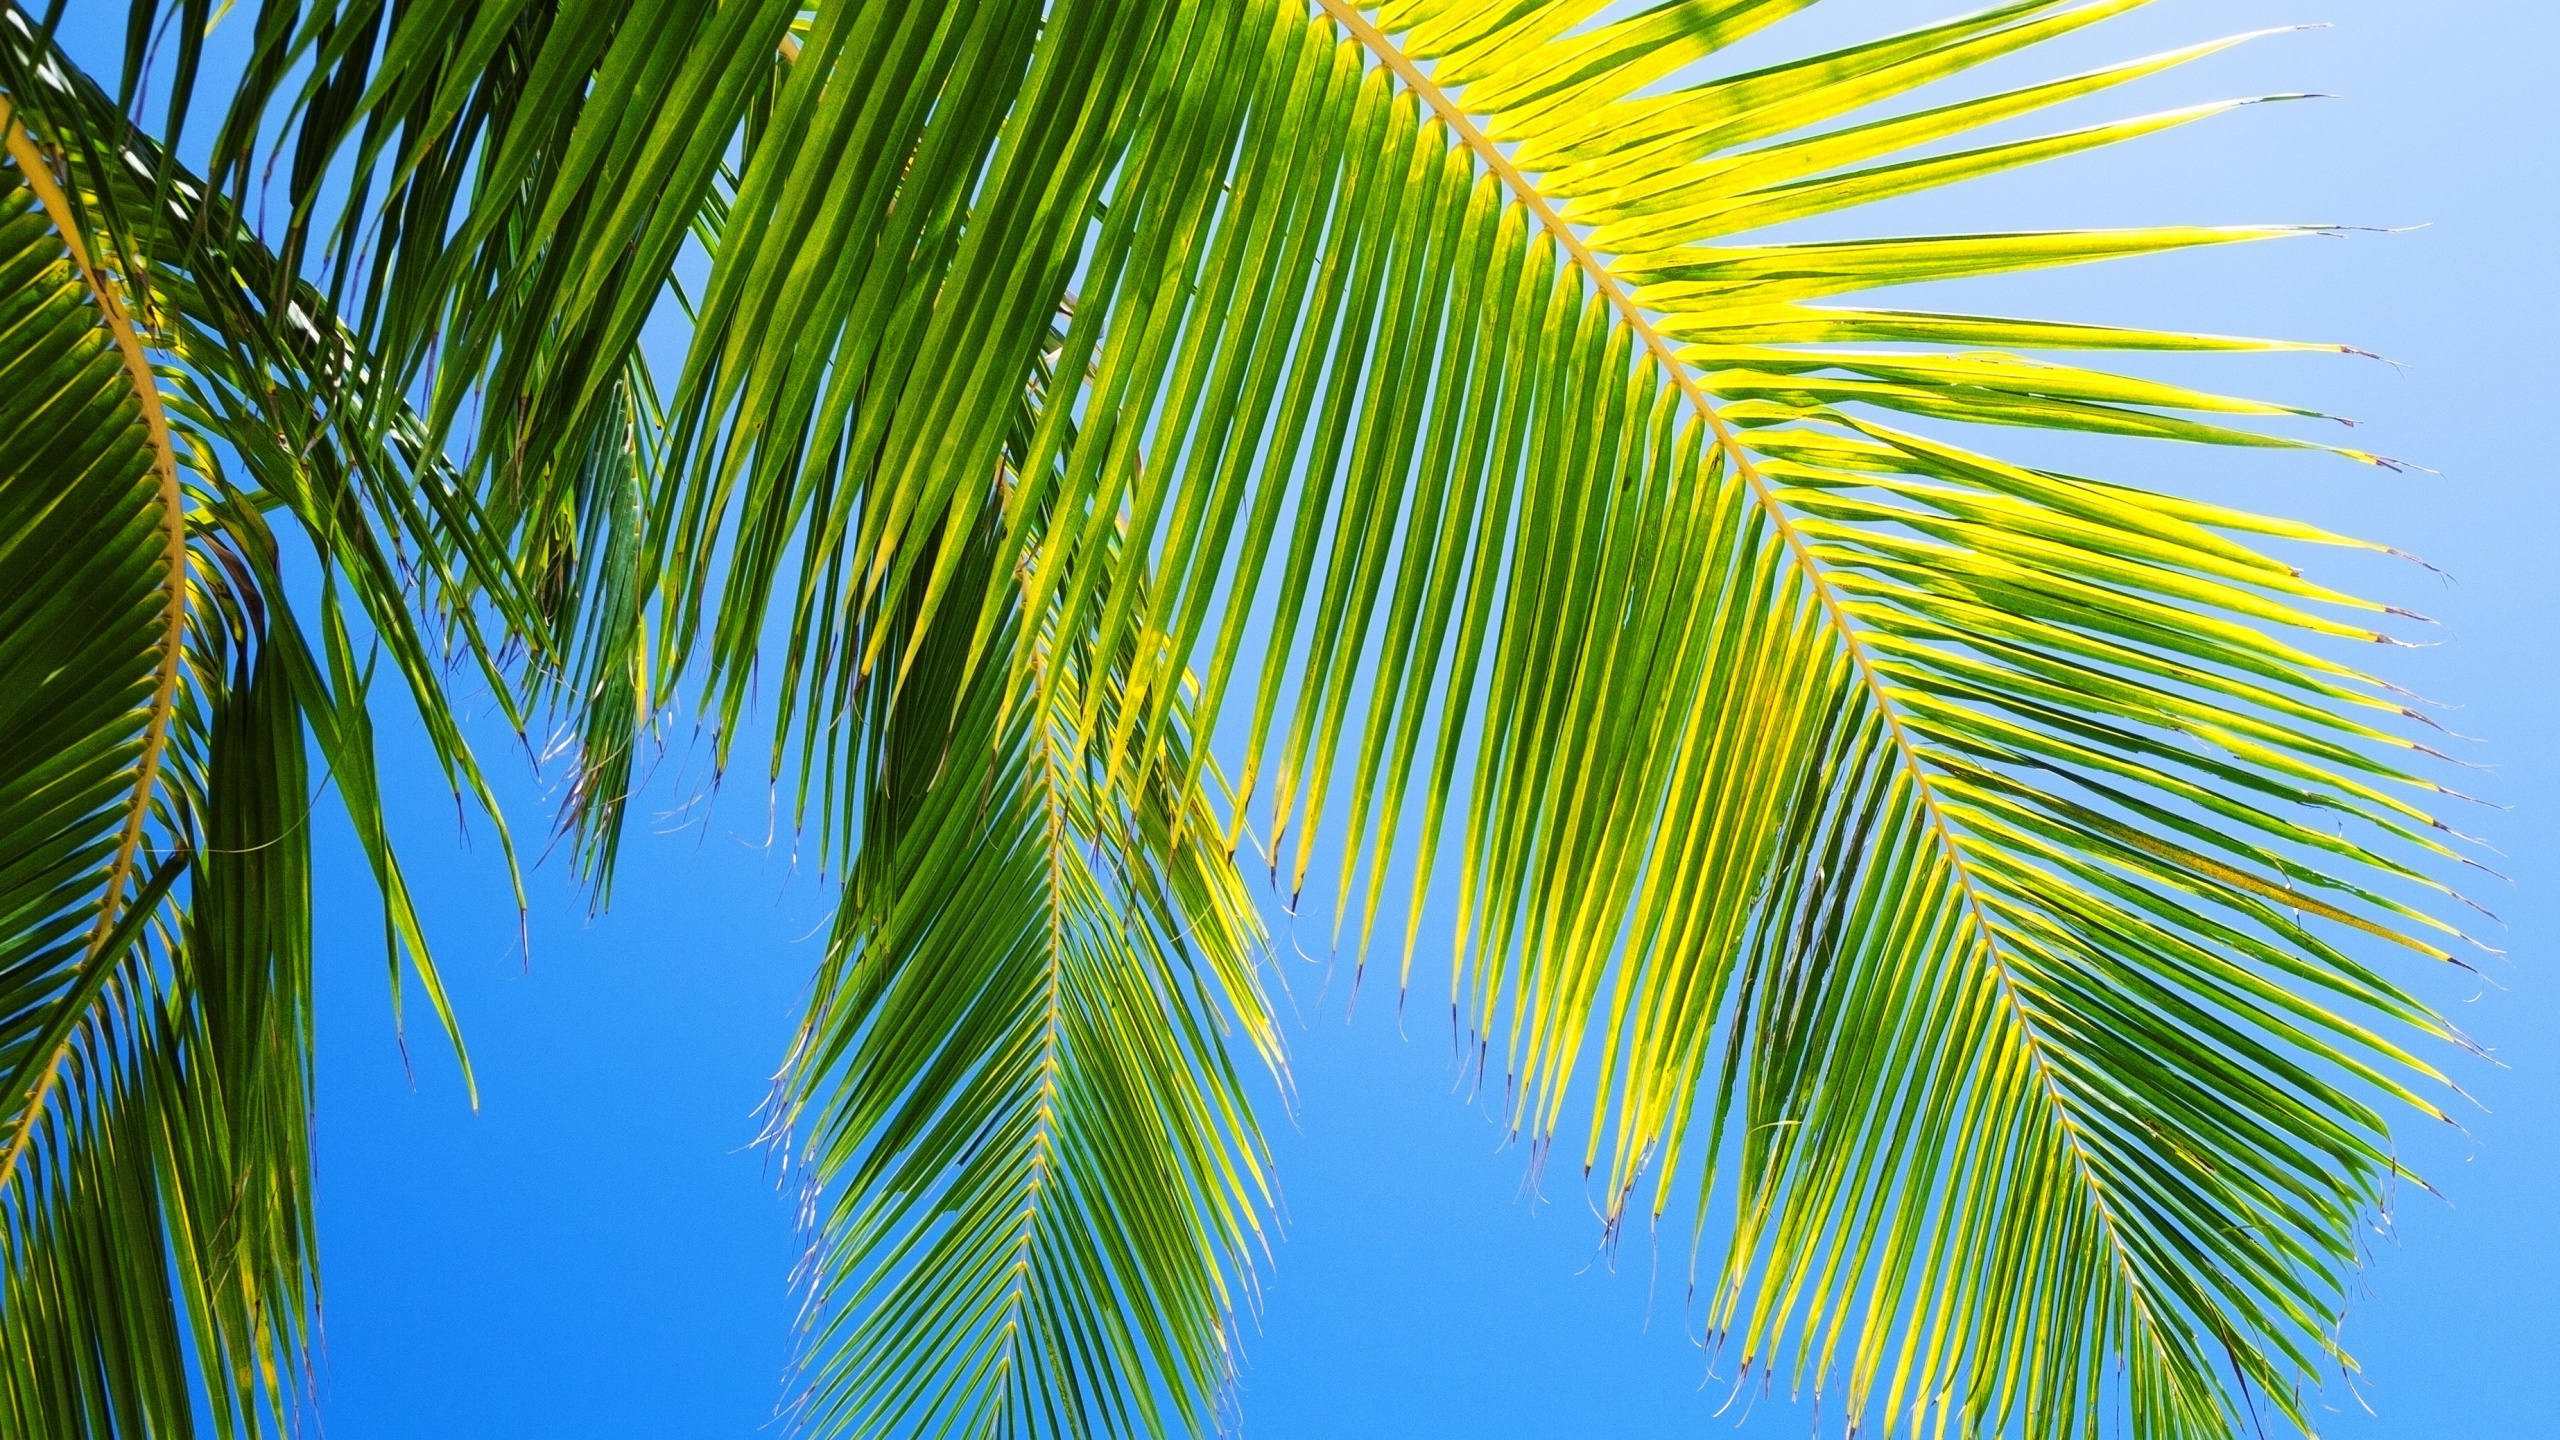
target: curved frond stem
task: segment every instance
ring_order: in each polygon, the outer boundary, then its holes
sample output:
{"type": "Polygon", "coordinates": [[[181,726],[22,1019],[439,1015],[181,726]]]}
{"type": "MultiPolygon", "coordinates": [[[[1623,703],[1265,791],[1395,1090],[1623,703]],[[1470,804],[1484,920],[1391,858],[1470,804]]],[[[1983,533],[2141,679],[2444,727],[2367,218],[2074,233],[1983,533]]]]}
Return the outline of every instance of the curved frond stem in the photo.
{"type": "Polygon", "coordinates": [[[2121,1274],[2139,1295],[2144,1291],[2129,1262],[2121,1235],[2036,1027],[2021,1000],[1974,876],[1922,761],[1860,635],[1802,534],[1745,447],[1660,330],[1590,245],[1459,104],[1348,0],[1318,0],[1324,11],[1389,68],[1503,184],[1587,277],[1699,416],[1796,563],[1880,717],[1963,900],[1966,921],[1997,981],[2002,1007],[2016,1026],[2036,1075],[2063,1127],[2074,1166],[2093,1198],[2121,1274]]]}
{"type": "MultiPolygon", "coordinates": [[[[137,863],[177,702],[187,614],[188,541],[183,502],[168,421],[141,340],[118,294],[88,253],[73,206],[55,179],[49,162],[14,113],[10,98],[0,94],[0,125],[5,127],[5,146],[51,221],[111,333],[146,424],[158,483],[166,572],[159,663],[131,794],[81,966],[83,971],[110,961],[105,954],[137,863]]],[[[0,1155],[0,1187],[7,1186],[39,1126],[72,1041],[67,1033],[46,1059],[5,1153],[0,1155]]]]}

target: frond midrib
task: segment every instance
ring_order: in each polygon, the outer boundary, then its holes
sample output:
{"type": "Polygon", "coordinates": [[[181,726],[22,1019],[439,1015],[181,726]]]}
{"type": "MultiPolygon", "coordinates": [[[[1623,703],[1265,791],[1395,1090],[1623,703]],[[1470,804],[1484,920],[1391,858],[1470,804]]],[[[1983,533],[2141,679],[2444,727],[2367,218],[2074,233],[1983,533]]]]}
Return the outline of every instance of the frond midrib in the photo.
{"type": "Polygon", "coordinates": [[[1936,796],[1929,770],[1910,738],[1864,643],[1807,543],[1742,443],[1659,330],[1598,255],[1450,95],[1347,0],[1318,0],[1326,14],[1379,59],[1515,197],[1590,281],[1689,402],[1782,541],[1843,647],[1920,801],[1925,823],[1951,869],[1981,956],[1994,973],[2002,1003],[2025,1046],[2039,1083],[2061,1124],[2074,1168],[2093,1200],[2117,1267],[2147,1324],[2157,1325],[2148,1288],[2132,1270],[2132,1255],[2119,1232],[2107,1188],[2095,1173],[2081,1138],[2074,1109],[2059,1087],[2040,1032],[2026,1012],[1960,841],[1936,796]]]}

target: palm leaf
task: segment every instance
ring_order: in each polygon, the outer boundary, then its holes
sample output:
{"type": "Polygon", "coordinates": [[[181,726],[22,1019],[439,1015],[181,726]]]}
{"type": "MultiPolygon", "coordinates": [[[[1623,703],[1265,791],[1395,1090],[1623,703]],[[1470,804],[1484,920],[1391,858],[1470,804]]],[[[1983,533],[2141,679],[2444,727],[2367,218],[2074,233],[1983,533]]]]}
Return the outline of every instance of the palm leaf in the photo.
{"type": "MultiPolygon", "coordinates": [[[[472,794],[495,824],[512,872],[513,846],[447,697],[453,661],[469,661],[522,726],[480,608],[538,656],[551,649],[547,631],[489,519],[429,442],[422,420],[401,403],[375,404],[368,388],[379,367],[335,318],[321,292],[295,278],[224,202],[125,119],[110,99],[12,5],[0,36],[0,90],[15,97],[72,183],[63,198],[134,290],[141,339],[161,358],[157,381],[184,463],[248,512],[287,511],[323,565],[316,643],[300,640],[302,700],[382,893],[396,1011],[404,965],[422,982],[443,1029],[459,1039],[383,821],[375,775],[369,702],[373,662],[359,652],[359,638],[392,662],[449,784],[472,794]],[[238,465],[250,488],[239,490],[225,464],[238,465]]],[[[258,519],[233,538],[257,585],[274,589],[258,519]]]]}
{"type": "MultiPolygon", "coordinates": [[[[1235,1364],[1228,1337],[1269,1197],[1261,1142],[1225,1044],[1230,1016],[1273,1065],[1278,1041],[1249,962],[1258,927],[1238,877],[1211,844],[1216,824],[1175,749],[1130,805],[1100,787],[1100,758],[1079,747],[1073,697],[1126,669],[1055,631],[1039,639],[1040,663],[1070,670],[1068,704],[1006,711],[995,675],[968,673],[966,613],[949,609],[907,684],[877,723],[878,781],[864,800],[862,845],[792,1069],[790,1094],[808,1136],[808,1173],[827,1206],[812,1255],[813,1361],[800,1417],[825,1432],[1144,1435],[1205,1430],[1235,1364]]],[[[963,570],[982,570],[997,552],[987,532],[963,570]]]]}
{"type": "Polygon", "coordinates": [[[0,837],[0,1354],[0,1430],[29,1435],[268,1435],[296,1424],[317,1305],[310,1163],[310,740],[316,738],[384,887],[395,991],[405,961],[452,1023],[386,835],[366,709],[368,679],[343,612],[349,596],[376,613],[375,635],[408,669],[450,774],[479,784],[444,701],[442,668],[421,637],[422,606],[392,547],[434,575],[459,561],[505,600],[504,558],[480,543],[469,498],[421,465],[414,422],[382,437],[362,412],[332,403],[364,367],[306,288],[266,311],[252,297],[276,262],[144,139],[12,8],[0,13],[0,305],[5,305],[6,431],[0,442],[0,559],[10,600],[0,659],[17,678],[0,710],[7,829],[0,837]],[[291,613],[264,511],[294,514],[331,568],[319,591],[323,663],[291,613]],[[225,455],[262,483],[246,492],[231,484],[225,455]]]}
{"type": "MultiPolygon", "coordinates": [[[[1541,1155],[1589,1094],[1584,1165],[1614,1228],[1690,1200],[1721,1252],[1702,1253],[1701,1316],[1745,1369],[1841,1388],[1860,1424],[2087,1434],[2120,1406],[2136,1433],[2232,1434],[2255,1406],[2303,1422],[2330,1339],[2356,1221],[2396,1172],[2383,1105],[2435,1112],[2404,1043],[2450,1037],[2373,945],[2445,963],[2462,941],[2426,914],[2458,849],[2402,699],[2327,643],[2388,637],[2263,544],[2337,538],[2125,485],[2009,463],[1908,426],[1983,425],[2380,458],[2272,429],[2295,409],[2009,353],[2345,348],[1844,304],[1867,290],[2324,232],[2326,227],[2159,228],[1752,242],[1761,228],[2136,138],[2233,108],[2183,110],[2025,140],[1980,140],[1981,128],[2157,73],[2229,41],[1952,104],[1908,108],[1921,87],[2134,8],[2141,0],[2022,0],[1861,46],[1721,77],[1698,68],[1811,0],[1678,0],[1618,16],[1595,0],[684,6],[367,4],[262,11],[262,46],[224,147],[237,182],[269,105],[287,97],[301,155],[297,225],[319,205],[316,179],[350,147],[365,204],[324,233],[384,238],[357,286],[378,404],[423,386],[435,444],[453,437],[520,551],[556,573],[599,578],[563,677],[538,685],[591,739],[581,821],[609,856],[629,749],[678,682],[701,686],[725,758],[759,673],[774,676],[770,771],[849,859],[836,965],[812,1034],[842,1047],[806,1071],[854,1284],[816,1359],[829,1424],[884,1434],[915,1416],[1028,1433],[1143,1428],[1206,1413],[1220,1305],[1179,1311],[1177,1338],[1063,1349],[1034,1389],[984,1388],[1014,1334],[956,1286],[942,1306],[899,1267],[918,1205],[1003,1214],[1021,1171],[902,1138],[1020,1115],[1022,1075],[955,1071],[917,1089],[970,1026],[1040,1054],[1020,941],[1062,869],[1033,849],[945,847],[873,824],[905,694],[964,741],[932,766],[978,782],[925,805],[917,836],[1011,814],[1057,746],[1088,774],[1078,814],[1139,814],[1211,773],[1199,737],[1238,723],[1242,800],[1215,827],[1238,844],[1250,827],[1295,896],[1326,834],[1341,834],[1338,922],[1366,942],[1397,864],[1410,865],[1405,953],[1419,944],[1423,887],[1450,881],[1455,1019],[1503,1068],[1515,1125],[1541,1155]],[[643,322],[679,292],[695,327],[661,433],[638,365],[643,322]],[[978,894],[1005,942],[881,920],[978,894]],[[988,1008],[926,1010],[942,970],[986,977],[988,1008]],[[698,294],[672,286],[698,242],[712,267],[698,294]],[[950,1338],[954,1348],[898,1348],[885,1325],[950,1338]],[[787,636],[780,666],[756,664],[770,624],[787,636]]],[[[1149,1293],[1207,1294],[1228,1250],[1082,1254],[1118,1300],[1092,1335],[1132,1336],[1149,1293]]],[[[1163,877],[1213,823],[1174,803],[1158,827],[1095,823],[1110,874],[1163,877]]],[[[992,1264],[1002,1227],[959,1223],[949,1255],[992,1264]]],[[[1185,1051],[1147,1071],[1160,1095],[1210,1063],[1185,1051]]],[[[1149,912],[1144,886],[1116,893],[1124,928],[1149,912]]]]}
{"type": "Polygon", "coordinates": [[[7,1140],[0,1152],[0,1330],[10,1362],[0,1380],[0,1408],[18,1434],[190,1433],[195,1375],[224,1434],[281,1421],[307,1330],[311,1258],[307,1116],[308,889],[299,708],[265,634],[262,596],[236,587],[220,529],[197,536],[155,379],[120,287],[87,240],[49,161],[12,112],[0,213],[11,341],[0,493],[13,600],[0,661],[21,678],[0,721],[9,831],[1,840],[0,1069],[7,1140]]]}

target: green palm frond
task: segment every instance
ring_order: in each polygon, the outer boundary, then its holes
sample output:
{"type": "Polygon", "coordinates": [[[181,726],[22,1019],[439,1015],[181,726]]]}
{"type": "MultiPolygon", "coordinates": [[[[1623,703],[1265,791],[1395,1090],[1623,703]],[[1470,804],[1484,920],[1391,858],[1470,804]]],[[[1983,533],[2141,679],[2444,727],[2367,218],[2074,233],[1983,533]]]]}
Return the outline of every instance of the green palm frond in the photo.
{"type": "MultiPolygon", "coordinates": [[[[1064,704],[1006,709],[997,675],[968,672],[966,613],[947,609],[910,680],[875,723],[878,780],[865,799],[861,849],[791,1072],[790,1092],[825,1208],[810,1263],[813,1363],[799,1414],[820,1432],[1123,1435],[1205,1432],[1234,1367],[1229,1337],[1270,1197],[1263,1148],[1226,1044],[1230,1023],[1274,1066],[1278,1041],[1251,965],[1259,928],[1240,879],[1213,844],[1217,822],[1175,747],[1127,804],[1101,786],[1100,759],[1079,743],[1075,699],[1126,669],[1054,630],[1033,642],[1039,665],[1067,670],[1064,704]]],[[[975,538],[962,572],[983,571],[997,552],[990,532],[975,538]]]]}
{"type": "Polygon", "coordinates": [[[369,676],[345,610],[360,605],[404,672],[455,784],[480,785],[444,697],[444,661],[424,639],[420,575],[508,600],[504,554],[480,541],[470,496],[439,478],[412,419],[378,433],[360,409],[335,404],[364,366],[307,287],[264,293],[277,264],[11,9],[0,10],[0,371],[0,560],[7,577],[0,664],[13,679],[0,705],[0,1278],[0,1434],[29,1435],[280,1435],[298,1423],[317,1311],[310,1152],[311,990],[310,813],[317,785],[305,748],[316,741],[384,890],[395,995],[404,965],[422,980],[445,1027],[453,1023],[387,835],[374,768],[369,676]],[[291,514],[324,560],[316,656],[288,602],[267,513],[291,514]]]}
{"type": "Polygon", "coordinates": [[[11,338],[0,393],[0,527],[13,581],[0,662],[16,678],[0,716],[1,785],[0,998],[0,1234],[0,1408],[13,1434],[186,1434],[194,1429],[190,1375],[202,1384],[222,1433],[265,1432],[289,1404],[308,1331],[311,1262],[308,1132],[308,869],[300,713],[233,534],[207,526],[186,493],[154,376],[120,286],[84,233],[48,160],[12,112],[0,196],[0,282],[11,338]]]}
{"type": "MultiPolygon", "coordinates": [[[[12,98],[65,178],[65,206],[134,296],[138,340],[153,354],[157,386],[183,466],[200,475],[228,511],[289,514],[323,565],[316,638],[297,641],[309,674],[298,680],[310,723],[383,895],[395,1007],[404,965],[422,981],[442,1028],[459,1040],[383,820],[372,752],[373,657],[390,659],[448,783],[478,800],[514,860],[494,798],[462,736],[448,693],[455,662],[468,662],[517,723],[508,679],[488,638],[491,620],[540,656],[550,639],[502,539],[404,403],[374,404],[368,388],[379,369],[312,286],[296,279],[225,203],[138,129],[59,49],[42,44],[23,10],[0,11],[0,93],[12,98]]],[[[270,543],[240,539],[234,547],[271,592],[270,543]]],[[[241,523],[263,535],[262,518],[241,523]]]]}
{"type": "Polygon", "coordinates": [[[1403,865],[1407,970],[1433,884],[1455,891],[1454,1016],[1509,1080],[1513,1126],[1540,1154],[1574,1127],[1610,1227],[1695,1207],[1702,1324],[1735,1360],[1843,1392],[1860,1426],[2070,1436],[2117,1408],[2143,1436],[2234,1434],[2256,1405],[2296,1423],[2326,1368],[2355,1224],[2394,1177],[2384,1108],[2435,1114],[2415,1037],[2459,1040],[2395,978],[2466,943],[2432,914],[2461,855],[2406,697],[2334,655],[2389,639],[2382,610],[2310,581],[2270,544],[2352,545],[2313,529],[1986,454],[2005,428],[2383,458],[2297,435],[2313,412],[2114,373],[2106,352],[2346,348],[1874,305],[1875,290],[2327,232],[2280,224],[1767,241],[1756,232],[2224,116],[2208,105],[2018,139],[1984,133],[2227,48],[2226,40],[1952,103],[1919,92],[2142,3],[2024,0],[1807,59],[1718,76],[1715,57],[1813,0],[1671,0],[1631,14],[1597,0],[1266,0],[587,4],[271,0],[216,171],[236,201],[276,105],[297,149],[288,255],[318,243],[369,352],[365,415],[413,394],[531,575],[536,629],[569,637],[525,689],[586,739],[573,820],[609,863],[634,747],[681,686],[701,693],[724,762],[756,698],[770,706],[769,769],[849,875],[837,944],[793,1074],[829,1195],[811,1417],[844,1432],[1150,1433],[1210,1412],[1230,1274],[1252,1229],[1251,1141],[1205,1026],[1222,1009],[1259,1036],[1236,924],[1200,944],[1215,985],[1182,981],[1172,937],[1224,912],[1200,849],[1257,834],[1292,897],[1337,842],[1338,924],[1366,943],[1403,865]],[[1078,1201],[1155,1229],[1067,1238],[1035,1204],[1009,1229],[1039,1147],[1075,1138],[1102,1159],[1078,1201]],[[649,316],[680,302],[694,329],[661,416],[640,345],[649,316]],[[1034,1003],[1053,982],[1153,1029],[1123,1050],[1034,1003]],[[1234,805],[1200,812],[1220,724],[1242,732],[1234,805]],[[1187,1130],[1131,1120],[1192,1090],[1217,1098],[1187,1130]],[[320,177],[346,156],[365,202],[331,214],[320,177]]]}

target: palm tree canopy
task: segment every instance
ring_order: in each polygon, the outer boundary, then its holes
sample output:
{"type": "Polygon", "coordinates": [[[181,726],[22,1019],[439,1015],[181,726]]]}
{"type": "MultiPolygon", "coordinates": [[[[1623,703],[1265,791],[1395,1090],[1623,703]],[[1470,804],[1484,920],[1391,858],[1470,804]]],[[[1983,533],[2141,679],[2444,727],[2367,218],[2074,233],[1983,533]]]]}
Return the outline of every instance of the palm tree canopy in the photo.
{"type": "MultiPolygon", "coordinates": [[[[822,1435],[1163,1436],[1215,1424],[1272,1189],[1242,1067],[1283,1064],[1237,855],[1258,857],[1293,906],[1314,873],[1350,943],[1446,963],[1453,1015],[1533,1157],[1578,1154],[1608,1230],[1692,1220],[1697,1327],[1738,1364],[1839,1393],[1859,1427],[1973,1434],[2227,1436],[2270,1412],[2306,1429],[2362,1217],[2395,1178],[2386,1111],[2441,1117],[2423,1041],[2464,1043],[2395,977],[2461,959],[2446,873],[2467,862],[2414,700],[2344,659],[2418,618],[2322,586],[2287,555],[2363,542],[2122,482],[2001,460],[1999,427],[2393,461],[2308,436],[2319,413],[2119,373],[2110,354],[2347,347],[1897,308],[1871,291],[2329,231],[2287,224],[1799,239],[1762,232],[2212,118],[2241,101],[2019,137],[2009,125],[2251,37],[1960,99],[1930,88],[2144,2],[2019,0],[1831,53],[1737,69],[1722,56],[1813,0],[1152,0],[264,0],[200,176],[179,167],[206,7],[177,5],[176,84],[148,133],[14,7],[0,16],[12,155],[0,207],[0,362],[41,381],[1,388],[0,525],[12,674],[45,678],[0,703],[12,797],[0,864],[0,1075],[7,1087],[3,1413],[48,1434],[186,1433],[194,1384],[225,1435],[283,1425],[308,1324],[306,736],[320,743],[384,889],[394,958],[445,1009],[373,797],[365,642],[392,659],[458,789],[477,786],[431,638],[578,745],[563,825],[585,874],[608,888],[637,758],[684,709],[756,752],[843,890],[781,1107],[818,1196],[796,1423],[822,1435]],[[315,644],[278,585],[265,514],[290,514],[324,563],[315,644]],[[681,365],[653,374],[646,332],[682,320],[681,365]],[[1433,887],[1454,899],[1454,929],[1424,938],[1433,887]]],[[[136,94],[161,6],[139,0],[120,94],[136,94]]]]}

